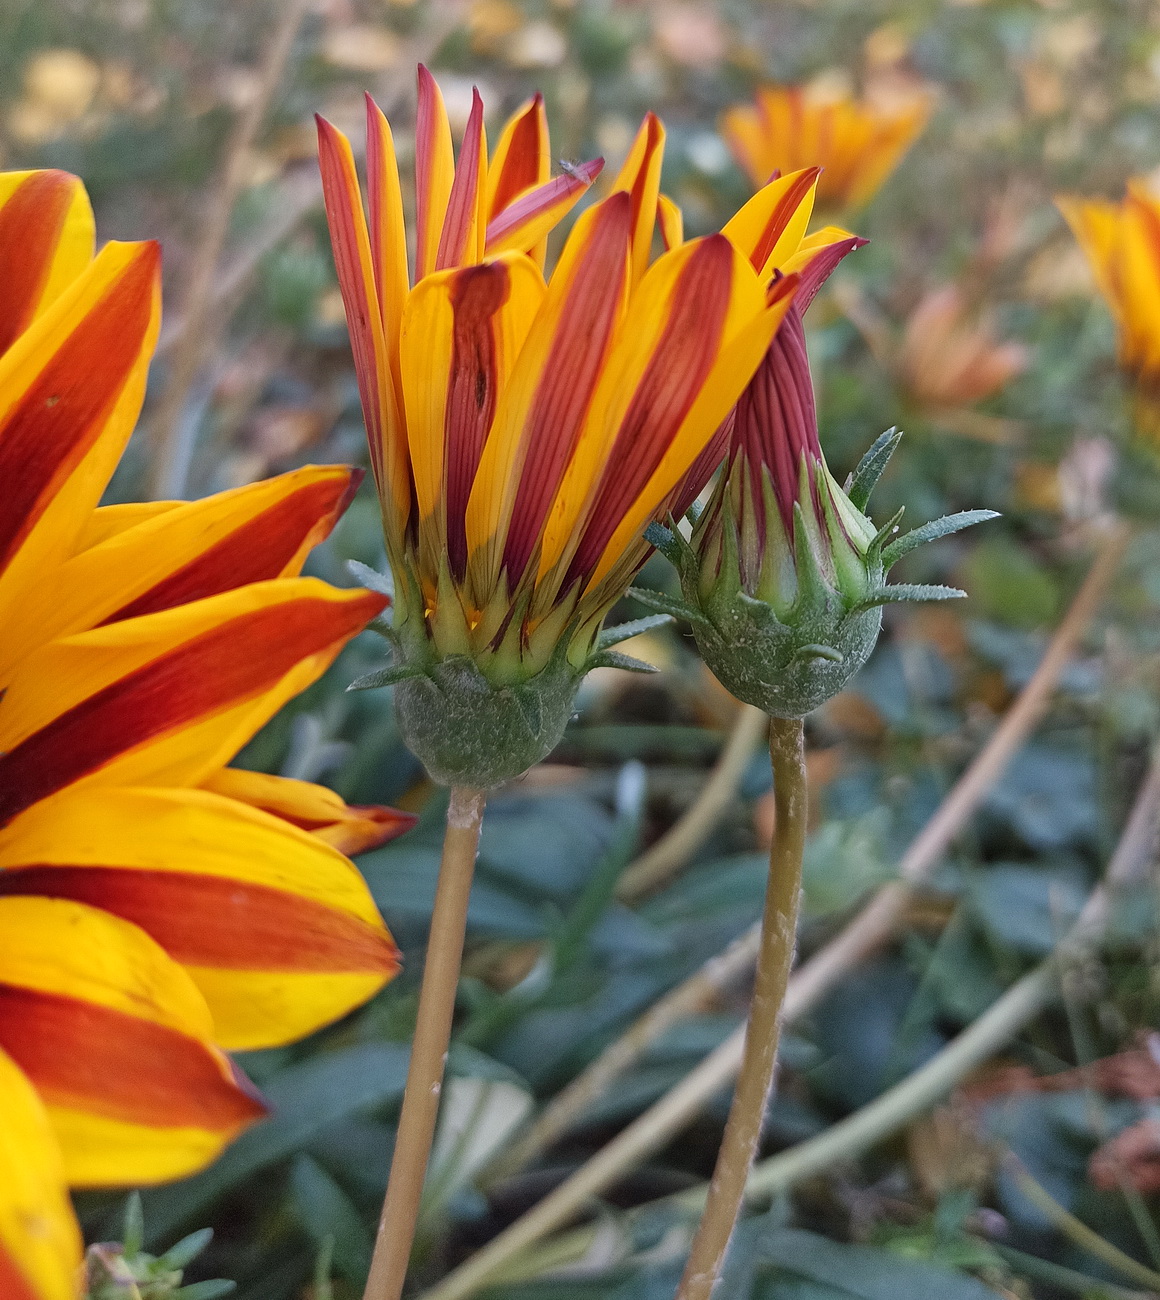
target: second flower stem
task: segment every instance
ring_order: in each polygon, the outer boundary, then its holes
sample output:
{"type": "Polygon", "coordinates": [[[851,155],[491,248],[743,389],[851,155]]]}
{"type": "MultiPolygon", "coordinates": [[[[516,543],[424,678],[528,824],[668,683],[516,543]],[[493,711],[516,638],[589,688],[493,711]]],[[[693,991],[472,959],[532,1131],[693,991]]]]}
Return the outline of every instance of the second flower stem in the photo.
{"type": "Polygon", "coordinates": [[[465,936],[467,909],[484,808],[483,792],[458,786],[452,789],[407,1080],[385,1200],[363,1300],[399,1300],[403,1290],[438,1112],[465,936]]]}
{"type": "Polygon", "coordinates": [[[742,1203],[747,1177],[757,1150],[776,1065],[782,1005],[794,956],[807,814],[807,788],[802,721],[773,718],[770,729],[770,753],[773,772],[776,815],[758,961],[741,1068],[707,1200],[677,1293],[677,1300],[707,1300],[713,1292],[742,1203]]]}

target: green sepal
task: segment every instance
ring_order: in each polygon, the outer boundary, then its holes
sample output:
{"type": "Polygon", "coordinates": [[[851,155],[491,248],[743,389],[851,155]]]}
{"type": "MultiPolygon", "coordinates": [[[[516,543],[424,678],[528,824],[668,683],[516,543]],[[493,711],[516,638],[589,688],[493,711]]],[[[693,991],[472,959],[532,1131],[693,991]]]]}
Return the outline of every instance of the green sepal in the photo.
{"type": "Polygon", "coordinates": [[[986,509],[979,509],[960,512],[942,517],[914,529],[893,541],[883,549],[882,556],[884,567],[888,570],[904,556],[921,545],[983,522],[999,517],[999,512],[986,509]]]}
{"type": "Polygon", "coordinates": [[[402,663],[373,671],[362,675],[347,685],[346,691],[359,691],[391,686],[408,679],[423,675],[423,668],[413,663],[402,663]]]}
{"type": "Polygon", "coordinates": [[[893,602],[912,602],[937,601],[966,598],[967,593],[961,589],[940,585],[910,584],[889,584],[871,593],[850,612],[858,612],[893,602]]]}
{"type": "Polygon", "coordinates": [[[628,589],[626,594],[645,606],[656,610],[671,618],[687,621],[691,623],[707,623],[708,621],[702,613],[684,601],[650,589],[633,587],[628,589]]]}
{"type": "Polygon", "coordinates": [[[794,517],[794,551],[798,590],[797,608],[800,612],[813,614],[827,609],[838,600],[821,568],[814,542],[800,502],[795,500],[793,509],[794,517]]]}
{"type": "Polygon", "coordinates": [[[682,552],[680,543],[684,540],[675,528],[671,529],[657,522],[652,522],[646,529],[644,534],[645,540],[675,565],[679,565],[682,552]]]}
{"type": "Polygon", "coordinates": [[[365,587],[393,600],[395,595],[395,587],[393,577],[390,573],[382,573],[357,560],[347,559],[346,564],[347,571],[365,587]]]}
{"type": "Polygon", "coordinates": [[[126,1204],[123,1225],[123,1249],[126,1255],[137,1255],[144,1245],[144,1224],[142,1198],[139,1192],[135,1190],[129,1196],[126,1204]]]}
{"type": "Polygon", "coordinates": [[[647,616],[605,629],[597,637],[597,650],[603,651],[619,643],[658,627],[670,624],[674,621],[674,614],[666,612],[647,616]]]}
{"type": "Polygon", "coordinates": [[[902,438],[902,432],[892,427],[879,436],[861,459],[845,490],[850,501],[857,509],[865,513],[870,496],[902,438]]]}
{"type": "Polygon", "coordinates": [[[867,562],[872,565],[880,565],[884,570],[889,567],[883,560],[883,551],[888,539],[896,532],[899,523],[905,512],[905,507],[900,507],[890,519],[878,530],[868,546],[866,556],[867,562]]]}
{"type": "Polygon", "coordinates": [[[659,671],[656,666],[614,650],[598,651],[589,657],[585,664],[585,671],[601,667],[616,668],[627,671],[644,674],[653,674],[659,671]]]}
{"type": "Polygon", "coordinates": [[[699,502],[695,501],[690,504],[685,513],[685,517],[691,526],[695,528],[703,512],[704,507],[699,502]]]}

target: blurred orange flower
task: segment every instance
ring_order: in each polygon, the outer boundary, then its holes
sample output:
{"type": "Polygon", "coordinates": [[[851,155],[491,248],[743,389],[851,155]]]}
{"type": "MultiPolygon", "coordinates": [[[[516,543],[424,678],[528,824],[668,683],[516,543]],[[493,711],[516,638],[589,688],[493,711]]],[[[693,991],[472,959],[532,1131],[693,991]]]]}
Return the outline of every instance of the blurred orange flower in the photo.
{"type": "Polygon", "coordinates": [[[1088,259],[1098,287],[1107,302],[1117,325],[1120,364],[1137,386],[1136,420],[1139,431],[1152,439],[1160,439],[1160,200],[1139,180],[1131,181],[1122,202],[1095,199],[1059,198],[1058,205],[1088,259]]]}
{"type": "Polygon", "coordinates": [[[737,106],[727,111],[721,119],[721,132],[739,162],[756,185],[764,184],[775,170],[786,172],[814,165],[823,168],[816,196],[821,206],[853,210],[870,201],[928,122],[933,104],[928,95],[918,95],[899,107],[883,108],[864,98],[823,99],[812,95],[805,87],[769,86],[759,90],[753,106],[737,106]]]}

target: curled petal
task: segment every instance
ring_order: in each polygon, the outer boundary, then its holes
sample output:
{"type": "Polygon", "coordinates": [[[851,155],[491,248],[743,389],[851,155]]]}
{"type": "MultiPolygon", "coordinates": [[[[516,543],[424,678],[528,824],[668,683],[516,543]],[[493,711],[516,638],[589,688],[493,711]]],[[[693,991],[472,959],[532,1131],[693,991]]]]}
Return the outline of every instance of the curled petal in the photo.
{"type": "Polygon", "coordinates": [[[349,805],[335,792],[323,786],[304,781],[234,768],[226,768],[203,783],[203,787],[271,813],[307,831],[344,854],[354,856],[378,847],[411,829],[417,821],[417,815],[381,805],[349,805]]]}

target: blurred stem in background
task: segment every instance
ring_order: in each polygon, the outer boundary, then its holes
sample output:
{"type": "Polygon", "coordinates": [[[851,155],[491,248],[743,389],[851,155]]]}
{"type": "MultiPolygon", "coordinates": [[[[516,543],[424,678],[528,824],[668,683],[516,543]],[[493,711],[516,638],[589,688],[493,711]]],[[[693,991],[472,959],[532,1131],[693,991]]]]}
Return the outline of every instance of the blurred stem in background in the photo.
{"type": "Polygon", "coordinates": [[[756,975],[745,1038],[745,1050],[703,1217],[697,1228],[676,1300],[707,1300],[714,1290],[744,1197],[746,1181],[756,1153],[776,1068],[781,1014],[795,948],[808,809],[803,720],[774,718],[770,719],[770,755],[773,772],[776,815],[756,975]]]}
{"type": "Polygon", "coordinates": [[[309,0],[286,0],[263,55],[255,95],[238,117],[226,146],[223,163],[192,259],[180,308],[184,330],[172,353],[168,380],[151,422],[150,495],[153,499],[183,498],[194,429],[183,429],[188,397],[208,347],[207,329],[213,309],[217,272],[235,205],[244,185],[249,156],[272,99],[281,85],[296,35],[307,10],[309,0]]]}
{"type": "Polygon", "coordinates": [[[465,935],[468,903],[486,796],[480,791],[459,786],[451,788],[446,829],[408,1074],[388,1185],[363,1300],[397,1300],[402,1294],[438,1112],[465,935]]]}

